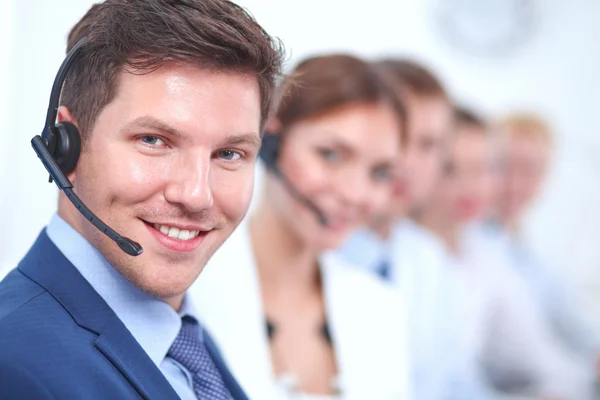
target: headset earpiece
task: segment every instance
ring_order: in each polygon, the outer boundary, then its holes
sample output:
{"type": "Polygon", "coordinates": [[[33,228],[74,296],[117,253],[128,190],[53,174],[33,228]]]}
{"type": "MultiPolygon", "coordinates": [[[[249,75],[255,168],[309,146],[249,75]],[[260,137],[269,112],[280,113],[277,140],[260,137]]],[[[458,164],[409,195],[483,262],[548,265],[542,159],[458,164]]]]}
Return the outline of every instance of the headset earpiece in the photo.
{"type": "Polygon", "coordinates": [[[279,154],[281,143],[281,134],[265,132],[263,135],[261,147],[259,152],[259,156],[263,161],[267,167],[271,169],[276,167],[277,162],[279,154]]]}
{"type": "Polygon", "coordinates": [[[267,169],[271,171],[284,185],[292,196],[302,203],[315,214],[321,224],[325,226],[327,225],[327,218],[312,201],[301,193],[284,175],[278,166],[279,157],[283,135],[280,133],[275,133],[265,132],[262,138],[262,142],[259,154],[267,169]]]}
{"type": "Polygon", "coordinates": [[[55,142],[53,156],[57,164],[65,175],[73,171],[79,159],[81,148],[81,138],[77,127],[73,124],[67,121],[64,121],[56,124],[53,130],[55,142]]]}

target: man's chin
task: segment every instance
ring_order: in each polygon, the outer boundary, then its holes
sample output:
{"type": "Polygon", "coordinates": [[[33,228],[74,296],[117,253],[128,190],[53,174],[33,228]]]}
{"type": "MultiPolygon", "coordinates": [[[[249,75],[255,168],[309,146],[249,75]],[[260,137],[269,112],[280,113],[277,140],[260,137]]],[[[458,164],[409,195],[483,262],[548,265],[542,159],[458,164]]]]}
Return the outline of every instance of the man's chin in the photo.
{"type": "MultiPolygon", "coordinates": [[[[188,262],[179,264],[175,262],[161,265],[145,263],[136,263],[128,266],[127,270],[121,272],[127,280],[128,279],[135,286],[154,297],[162,300],[177,297],[182,297],[199,275],[204,265],[200,261],[192,263],[188,262]]],[[[156,259],[161,256],[151,256],[146,259],[156,259]]]]}
{"type": "Polygon", "coordinates": [[[341,232],[330,233],[322,237],[316,244],[316,249],[318,253],[334,250],[340,247],[344,242],[351,234],[353,230],[345,230],[341,232]]]}
{"type": "Polygon", "coordinates": [[[184,295],[192,284],[195,279],[179,280],[175,281],[171,279],[163,279],[165,280],[155,279],[131,282],[141,290],[155,298],[171,303],[171,299],[182,299],[184,295]]]}

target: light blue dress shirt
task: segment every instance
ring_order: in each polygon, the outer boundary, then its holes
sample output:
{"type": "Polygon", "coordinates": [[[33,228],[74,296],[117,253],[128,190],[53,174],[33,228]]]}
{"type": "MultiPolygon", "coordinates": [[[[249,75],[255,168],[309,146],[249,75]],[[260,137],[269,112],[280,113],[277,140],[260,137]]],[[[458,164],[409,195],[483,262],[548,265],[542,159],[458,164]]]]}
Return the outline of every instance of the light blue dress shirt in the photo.
{"type": "Polygon", "coordinates": [[[188,370],[166,355],[181,329],[181,318],[186,315],[193,317],[199,321],[191,303],[186,296],[178,313],[166,303],[153,297],[134,286],[119,273],[114,268],[95,247],[58,215],[54,215],[46,229],[48,236],[57,247],[106,302],[161,371],[180,397],[184,400],[196,400],[193,388],[193,380],[188,370]]]}
{"type": "Polygon", "coordinates": [[[545,313],[555,333],[570,350],[583,359],[593,364],[600,355],[600,334],[584,313],[580,303],[579,297],[568,277],[542,263],[535,253],[529,248],[523,239],[518,238],[494,223],[487,223],[474,229],[479,229],[479,234],[488,236],[504,245],[503,250],[508,257],[509,264],[513,267],[526,282],[545,313]]]}
{"type": "Polygon", "coordinates": [[[396,277],[393,270],[390,265],[392,240],[385,240],[381,238],[369,229],[362,229],[357,231],[347,239],[347,241],[335,252],[342,258],[349,263],[376,275],[381,276],[386,280],[392,281],[396,281],[396,277]],[[382,276],[382,265],[388,266],[388,270],[386,275],[382,276]]]}

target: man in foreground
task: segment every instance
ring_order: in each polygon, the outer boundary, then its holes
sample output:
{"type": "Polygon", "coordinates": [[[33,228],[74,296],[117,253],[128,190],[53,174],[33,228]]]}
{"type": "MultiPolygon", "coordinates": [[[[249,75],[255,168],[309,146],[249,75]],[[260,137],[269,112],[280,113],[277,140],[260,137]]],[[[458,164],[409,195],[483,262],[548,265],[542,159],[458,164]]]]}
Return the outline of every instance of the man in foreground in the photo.
{"type": "MultiPolygon", "coordinates": [[[[56,214],[18,266],[0,284],[0,398],[121,398],[246,399],[184,295],[211,256],[232,232],[247,212],[252,193],[255,161],[260,145],[260,134],[270,106],[275,80],[281,69],[281,52],[275,42],[243,9],[225,0],[193,0],[176,2],[163,0],[109,0],[93,6],[70,32],[67,49],[78,48],[61,93],[57,119],[70,134],[71,143],[81,135],[81,155],[72,157],[76,165],[67,168],[64,160],[55,159],[72,184],[74,192],[97,217],[120,234],[138,242],[141,247],[127,253],[94,225],[61,193],[56,214]]],[[[51,153],[62,145],[47,138],[65,139],[56,130],[55,135],[42,134],[51,153]]]]}

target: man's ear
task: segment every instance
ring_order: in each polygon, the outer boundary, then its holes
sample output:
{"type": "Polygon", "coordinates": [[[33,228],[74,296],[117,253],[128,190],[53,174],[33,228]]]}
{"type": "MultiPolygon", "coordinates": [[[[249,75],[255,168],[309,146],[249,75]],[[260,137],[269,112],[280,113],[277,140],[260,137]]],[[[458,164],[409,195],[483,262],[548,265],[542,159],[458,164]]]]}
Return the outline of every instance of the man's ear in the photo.
{"type": "Polygon", "coordinates": [[[71,111],[65,106],[61,106],[58,108],[57,121],[60,122],[69,122],[74,124],[77,126],[73,118],[71,111]]]}
{"type": "MultiPolygon", "coordinates": [[[[76,121],[75,121],[71,112],[66,106],[59,106],[57,114],[57,122],[69,122],[77,127],[79,133],[81,138],[81,133],[78,126],[76,121]]],[[[71,172],[66,175],[69,180],[75,185],[76,175],[75,171],[77,170],[77,166],[71,172]]],[[[82,142],[82,149],[83,147],[83,140],[82,142]]]]}

